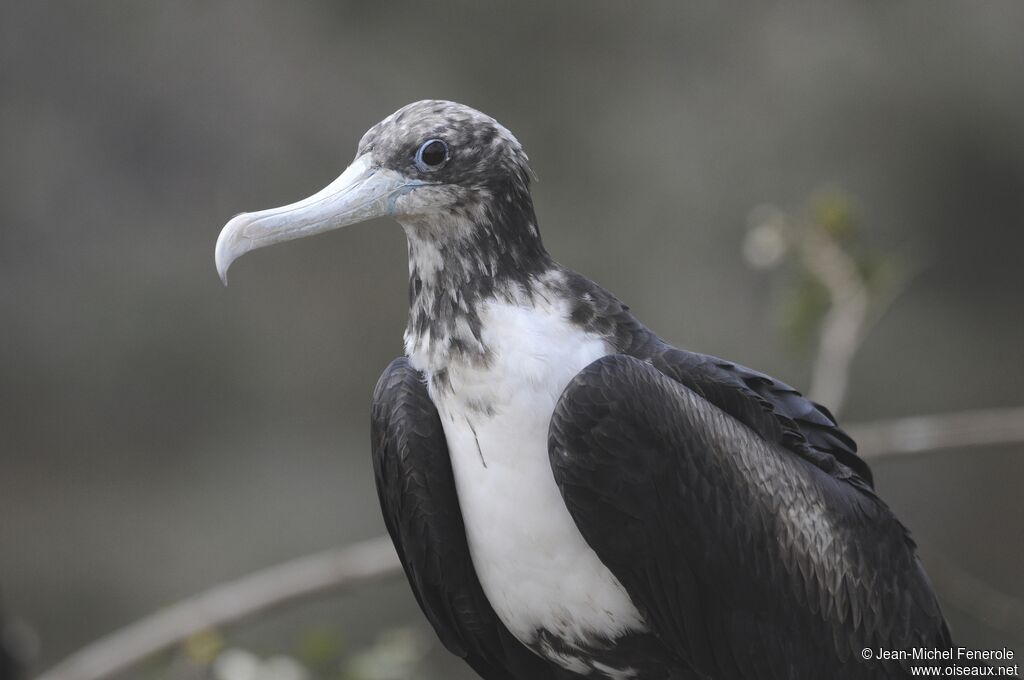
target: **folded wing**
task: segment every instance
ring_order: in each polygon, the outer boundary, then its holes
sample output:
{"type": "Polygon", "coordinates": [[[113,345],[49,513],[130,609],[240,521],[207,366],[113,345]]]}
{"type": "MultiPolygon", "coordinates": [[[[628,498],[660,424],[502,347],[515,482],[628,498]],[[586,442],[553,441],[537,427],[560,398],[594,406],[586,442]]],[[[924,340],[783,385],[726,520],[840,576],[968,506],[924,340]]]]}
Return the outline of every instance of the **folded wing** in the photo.
{"type": "MultiPolygon", "coordinates": [[[[589,544],[620,580],[664,643],[710,677],[762,678],[827,677],[832,678],[905,677],[901,666],[860,659],[863,647],[895,649],[949,645],[949,636],[936,599],[905,529],[871,490],[869,474],[810,444],[794,419],[745,384],[729,387],[728,373],[697,360],[690,368],[676,360],[672,379],[655,367],[660,363],[615,354],[596,361],[577,375],[564,392],[551,419],[549,449],[554,473],[570,512],[589,544]],[[681,377],[697,387],[703,395],[673,379],[681,377]]],[[[845,447],[841,432],[824,423],[820,443],[832,438],[845,447]]]]}

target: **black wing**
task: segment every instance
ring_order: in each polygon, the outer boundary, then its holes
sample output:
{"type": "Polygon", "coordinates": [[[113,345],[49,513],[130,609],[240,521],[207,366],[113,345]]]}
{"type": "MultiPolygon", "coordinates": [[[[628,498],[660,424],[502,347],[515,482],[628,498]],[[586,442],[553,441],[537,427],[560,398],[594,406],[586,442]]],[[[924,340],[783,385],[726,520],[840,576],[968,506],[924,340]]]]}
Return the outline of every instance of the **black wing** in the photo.
{"type": "Polygon", "coordinates": [[[677,349],[662,342],[657,350],[646,356],[657,369],[691,389],[768,440],[782,445],[832,475],[845,479],[867,493],[873,493],[873,475],[867,463],[858,456],[855,442],[840,428],[832,415],[825,407],[802,396],[797,390],[782,382],[746,367],[711,356],[677,349]]]}
{"type": "MultiPolygon", "coordinates": [[[[676,361],[677,374],[701,388],[702,395],[670,378],[648,363],[619,354],[603,358],[580,372],[563,393],[552,419],[549,444],[553,469],[567,505],[584,537],[627,589],[665,644],[713,678],[822,678],[905,677],[898,664],[862,661],[862,648],[904,649],[949,646],[949,635],[935,597],[904,528],[872,491],[867,479],[812,444],[796,423],[808,413],[798,404],[788,413],[752,388],[731,389],[720,375],[733,369],[742,384],[746,370],[708,367],[703,356],[683,354],[676,359],[694,359],[689,372],[676,361]]],[[[825,428],[819,441],[848,446],[839,431],[825,428]]]]}
{"type": "Polygon", "coordinates": [[[870,494],[874,483],[870,467],[858,456],[855,442],[840,429],[834,418],[825,407],[806,399],[792,387],[754,370],[708,355],[680,350],[665,342],[636,319],[625,305],[612,294],[578,273],[565,270],[567,285],[574,303],[570,318],[588,331],[601,335],[620,353],[648,361],[662,372],[690,388],[770,441],[776,442],[834,475],[843,477],[870,494]]]}
{"type": "Polygon", "coordinates": [[[380,378],[374,392],[372,411],[372,449],[376,482],[384,520],[419,605],[447,650],[462,658],[486,680],[577,680],[581,677],[553,665],[532,653],[512,636],[495,614],[484,594],[472,564],[459,505],[445,437],[437,411],[430,400],[421,374],[400,357],[391,363],[380,378]]]}

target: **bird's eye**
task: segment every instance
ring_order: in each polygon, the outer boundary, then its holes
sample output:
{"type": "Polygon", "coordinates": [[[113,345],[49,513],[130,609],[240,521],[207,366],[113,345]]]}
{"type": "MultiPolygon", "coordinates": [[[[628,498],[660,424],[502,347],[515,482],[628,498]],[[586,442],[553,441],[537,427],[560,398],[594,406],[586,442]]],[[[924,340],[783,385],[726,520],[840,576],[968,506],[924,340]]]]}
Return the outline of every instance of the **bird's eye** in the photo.
{"type": "Polygon", "coordinates": [[[438,170],[445,165],[449,158],[449,152],[447,144],[443,140],[437,139],[433,139],[424,143],[418,150],[415,157],[415,163],[418,169],[427,172],[438,170]]]}

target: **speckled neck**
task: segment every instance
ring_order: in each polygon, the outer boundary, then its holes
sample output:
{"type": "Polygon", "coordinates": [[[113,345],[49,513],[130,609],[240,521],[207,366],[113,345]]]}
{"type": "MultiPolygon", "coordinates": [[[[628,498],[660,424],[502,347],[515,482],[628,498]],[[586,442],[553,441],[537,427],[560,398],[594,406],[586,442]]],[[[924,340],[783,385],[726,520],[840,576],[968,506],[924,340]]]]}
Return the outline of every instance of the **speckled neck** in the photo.
{"type": "Polygon", "coordinates": [[[409,319],[405,335],[406,353],[422,364],[421,370],[442,371],[452,359],[475,363],[487,363],[488,351],[482,339],[479,306],[487,300],[494,298],[513,300],[530,297],[537,276],[557,266],[542,245],[529,193],[510,200],[492,200],[473,209],[423,220],[404,220],[402,225],[406,232],[409,251],[409,319]]]}

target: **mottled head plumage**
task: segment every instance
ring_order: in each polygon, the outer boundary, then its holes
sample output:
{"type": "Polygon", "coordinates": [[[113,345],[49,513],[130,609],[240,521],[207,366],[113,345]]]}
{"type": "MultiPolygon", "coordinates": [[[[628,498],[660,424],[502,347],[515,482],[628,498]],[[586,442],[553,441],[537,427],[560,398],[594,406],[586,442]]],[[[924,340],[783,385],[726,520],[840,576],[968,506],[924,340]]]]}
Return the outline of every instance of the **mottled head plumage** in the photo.
{"type": "Polygon", "coordinates": [[[514,135],[494,119],[470,107],[445,100],[424,100],[407,105],[369,129],[360,142],[357,157],[369,156],[374,164],[423,183],[395,200],[392,213],[405,229],[409,243],[410,287],[410,316],[406,339],[409,350],[427,343],[433,352],[483,358],[487,352],[480,342],[476,304],[495,295],[508,296],[513,291],[529,291],[531,280],[554,264],[542,246],[530,192],[530,170],[527,155],[514,135]],[[424,167],[417,159],[422,147],[436,139],[443,143],[449,156],[439,168],[424,167]]]}
{"type": "Polygon", "coordinates": [[[486,355],[479,337],[478,304],[496,296],[507,297],[530,293],[533,280],[554,265],[542,245],[530,191],[529,161],[516,136],[494,119],[468,106],[444,100],[425,100],[406,105],[369,129],[362,137],[353,162],[334,182],[310,197],[286,206],[235,216],[221,232],[215,254],[218,271],[225,280],[230,263],[250,250],[384,216],[394,217],[403,227],[409,244],[410,288],[410,320],[406,342],[424,344],[444,354],[486,355]]]}
{"type": "Polygon", "coordinates": [[[523,190],[529,188],[529,168],[528,159],[520,143],[510,131],[491,117],[465,105],[443,100],[422,100],[403,107],[369,129],[360,140],[357,155],[368,153],[383,167],[392,169],[410,177],[472,189],[479,188],[493,189],[508,181],[521,182],[523,190]],[[439,139],[447,144],[451,159],[439,170],[426,172],[417,166],[415,159],[418,150],[426,141],[439,139]]]}

